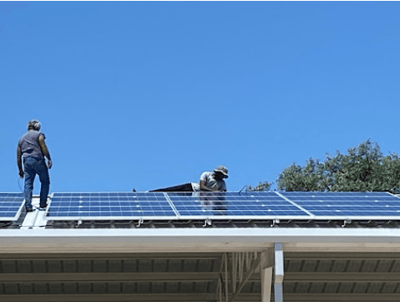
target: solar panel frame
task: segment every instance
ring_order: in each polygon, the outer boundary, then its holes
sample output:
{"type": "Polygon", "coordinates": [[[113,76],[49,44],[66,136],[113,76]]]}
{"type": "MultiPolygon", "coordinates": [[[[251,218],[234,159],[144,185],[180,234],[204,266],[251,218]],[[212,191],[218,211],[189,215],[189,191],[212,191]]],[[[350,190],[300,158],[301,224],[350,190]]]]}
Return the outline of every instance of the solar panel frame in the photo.
{"type": "MultiPolygon", "coordinates": [[[[165,197],[165,193],[153,192],[155,193],[129,192],[54,192],[50,198],[49,204],[44,215],[44,219],[48,221],[63,220],[69,221],[74,220],[145,220],[174,220],[178,219],[176,214],[168,201],[165,197]],[[51,207],[54,201],[62,201],[54,199],[65,197],[58,194],[64,194],[72,200],[69,201],[75,203],[74,207],[76,207],[78,203],[82,203],[85,201],[89,201],[96,202],[94,208],[106,208],[110,206],[103,203],[107,202],[106,193],[109,196],[119,197],[120,198],[125,196],[126,200],[122,199],[118,201],[125,201],[130,204],[134,200],[129,200],[129,197],[140,196],[146,197],[148,200],[157,202],[157,199],[164,203],[164,208],[169,211],[172,215],[143,215],[142,205],[135,205],[141,210],[137,210],[138,215],[90,215],[90,211],[86,211],[90,205],[86,205],[85,211],[74,211],[68,213],[76,213],[76,215],[61,215],[64,212],[59,212],[60,215],[52,215],[51,212],[55,210],[51,207]]],[[[153,208],[147,205],[145,210],[149,211],[150,213],[153,208]]],[[[163,212],[161,207],[161,209],[152,212],[163,212]]],[[[141,203],[142,198],[135,202],[141,203]]],[[[125,205],[126,209],[131,206],[125,205]]],[[[95,212],[106,212],[101,210],[95,212]]],[[[69,198],[64,198],[65,202],[69,198]]],[[[111,199],[107,201],[111,203],[111,199]]],[[[122,207],[120,204],[121,210],[122,214],[122,207]]],[[[134,212],[131,207],[131,212],[134,212]]],[[[115,213],[117,211],[111,211],[115,213]]]]}
{"type": "MultiPolygon", "coordinates": [[[[387,192],[281,192],[279,193],[308,211],[313,215],[315,220],[400,220],[400,197],[394,194],[387,192]],[[358,215],[353,209],[352,213],[338,210],[340,208],[342,210],[343,206],[352,208],[361,206],[351,203],[357,196],[359,197],[364,194],[364,199],[358,199],[364,208],[370,208],[371,212],[377,213],[376,207],[368,206],[367,202],[371,202],[371,200],[366,200],[365,198],[374,198],[373,203],[383,202],[386,197],[390,197],[391,202],[398,202],[398,209],[395,215],[389,213],[386,215],[372,215],[374,214],[358,215]],[[334,202],[343,202],[345,203],[342,207],[333,205],[332,204],[324,205],[325,202],[314,200],[311,202],[323,202],[320,204],[321,210],[325,207],[334,209],[324,211],[325,213],[334,212],[339,214],[318,214],[322,212],[312,209],[297,198],[292,197],[296,194],[299,195],[303,195],[303,200],[311,200],[306,195],[319,195],[328,194],[332,196],[328,197],[334,202]],[[382,200],[378,200],[380,196],[382,200]],[[351,197],[346,197],[347,194],[351,197]]],[[[385,207],[386,208],[390,207],[387,203],[385,207]]],[[[315,204],[310,206],[318,207],[315,204]]]]}
{"type": "MultiPolygon", "coordinates": [[[[275,192],[226,192],[224,196],[231,194],[237,194],[236,197],[240,197],[244,200],[246,196],[250,196],[254,199],[256,195],[269,195],[277,199],[274,201],[286,202],[283,204],[268,205],[272,207],[283,207],[290,206],[291,208],[303,213],[303,215],[276,214],[266,215],[230,215],[226,214],[225,210],[202,210],[203,213],[198,215],[188,215],[183,213],[188,212],[190,210],[185,211],[180,208],[177,201],[174,197],[174,195],[182,196],[182,198],[186,196],[191,202],[191,208],[197,208],[201,207],[201,197],[194,194],[205,193],[203,192],[168,192],[167,195],[177,212],[179,219],[192,220],[190,219],[211,220],[287,220],[291,220],[295,219],[300,220],[310,220],[314,217],[306,212],[297,205],[284,199],[275,192]]],[[[233,200],[225,199],[226,203],[229,204],[233,200]]],[[[249,200],[247,202],[251,203],[255,200],[249,200]]],[[[227,211],[233,211],[228,208],[227,211]]],[[[262,201],[266,202],[269,200],[264,200],[262,201]]],[[[252,210],[256,212],[260,210],[252,210]]],[[[257,202],[261,200],[258,198],[257,202]]],[[[264,204],[263,204],[263,206],[269,206],[264,204]]],[[[193,210],[198,212],[200,210],[193,210]]],[[[212,203],[210,206],[214,206],[212,203]]],[[[251,213],[251,210],[247,211],[251,213]]],[[[272,209],[271,212],[275,212],[272,209]]]]}
{"type": "Polygon", "coordinates": [[[24,206],[25,200],[23,193],[13,192],[0,192],[0,221],[17,221],[21,215],[24,206]],[[7,211],[3,211],[4,207],[4,203],[13,203],[17,201],[19,201],[22,203],[18,206],[14,206],[15,210],[11,211],[9,210],[7,211]],[[1,200],[4,198],[8,198],[10,200],[1,200]],[[11,214],[7,216],[7,212],[11,212],[11,214]],[[10,195],[12,196],[7,196],[10,195]]]}

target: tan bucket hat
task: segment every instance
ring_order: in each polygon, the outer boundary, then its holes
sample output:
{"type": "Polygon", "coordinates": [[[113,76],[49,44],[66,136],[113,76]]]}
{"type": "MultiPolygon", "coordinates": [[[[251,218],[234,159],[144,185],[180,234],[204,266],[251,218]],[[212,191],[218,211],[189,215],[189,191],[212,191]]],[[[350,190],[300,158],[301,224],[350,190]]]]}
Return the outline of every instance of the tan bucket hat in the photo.
{"type": "Polygon", "coordinates": [[[218,166],[217,168],[212,171],[217,172],[218,172],[223,174],[224,176],[224,178],[228,178],[228,169],[226,167],[222,166],[218,166]]]}

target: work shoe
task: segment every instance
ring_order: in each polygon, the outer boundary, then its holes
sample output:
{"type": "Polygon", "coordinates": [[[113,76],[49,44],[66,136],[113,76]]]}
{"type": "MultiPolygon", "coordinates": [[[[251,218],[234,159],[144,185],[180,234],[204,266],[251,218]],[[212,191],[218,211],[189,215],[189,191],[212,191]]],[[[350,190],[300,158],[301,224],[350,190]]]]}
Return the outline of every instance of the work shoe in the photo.
{"type": "Polygon", "coordinates": [[[47,204],[43,205],[45,206],[40,206],[39,209],[41,211],[45,211],[47,207],[47,204]]]}
{"type": "Polygon", "coordinates": [[[26,212],[33,212],[33,209],[31,208],[26,208],[26,212]]]}

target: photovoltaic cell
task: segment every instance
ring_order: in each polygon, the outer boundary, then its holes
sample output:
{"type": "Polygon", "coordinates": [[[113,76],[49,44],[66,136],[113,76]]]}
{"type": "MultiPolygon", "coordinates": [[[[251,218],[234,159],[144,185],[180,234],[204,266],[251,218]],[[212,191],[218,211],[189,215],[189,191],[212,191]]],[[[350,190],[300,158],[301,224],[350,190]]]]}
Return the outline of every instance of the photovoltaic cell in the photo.
{"type": "Polygon", "coordinates": [[[212,219],[258,219],[285,218],[294,217],[299,219],[312,217],[301,209],[278,195],[274,192],[217,192],[197,192],[195,193],[168,193],[168,195],[178,213],[179,217],[185,219],[207,218],[212,219]]]}
{"type": "Polygon", "coordinates": [[[24,197],[22,193],[0,193],[0,221],[17,221],[22,211],[24,199],[24,197]]]}
{"type": "Polygon", "coordinates": [[[124,193],[120,192],[94,193],[86,193],[54,193],[45,216],[46,220],[71,220],[75,219],[80,220],[109,220],[140,219],[144,217],[154,219],[168,219],[175,218],[176,215],[163,193],[124,193]]]}
{"type": "Polygon", "coordinates": [[[350,218],[381,217],[398,217],[400,220],[400,199],[397,197],[385,192],[282,192],[281,194],[293,202],[297,204],[314,215],[316,219],[323,217],[331,217],[335,218],[342,217],[350,218]]]}

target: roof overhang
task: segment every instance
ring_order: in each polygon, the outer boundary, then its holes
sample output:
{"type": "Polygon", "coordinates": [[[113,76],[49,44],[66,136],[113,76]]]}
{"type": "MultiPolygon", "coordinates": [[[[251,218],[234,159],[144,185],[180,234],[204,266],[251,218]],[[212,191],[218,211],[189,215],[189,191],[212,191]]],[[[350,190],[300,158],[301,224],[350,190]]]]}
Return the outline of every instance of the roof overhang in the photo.
{"type": "Polygon", "coordinates": [[[3,230],[0,234],[0,253],[118,253],[175,252],[222,252],[261,251],[273,246],[275,242],[281,242],[285,252],[297,251],[312,252],[366,252],[389,252],[400,251],[400,232],[396,229],[317,229],[295,228],[276,229],[272,228],[266,229],[257,229],[253,228],[245,229],[217,229],[213,228],[205,229],[172,229],[167,229],[74,229],[47,229],[3,230]]]}

